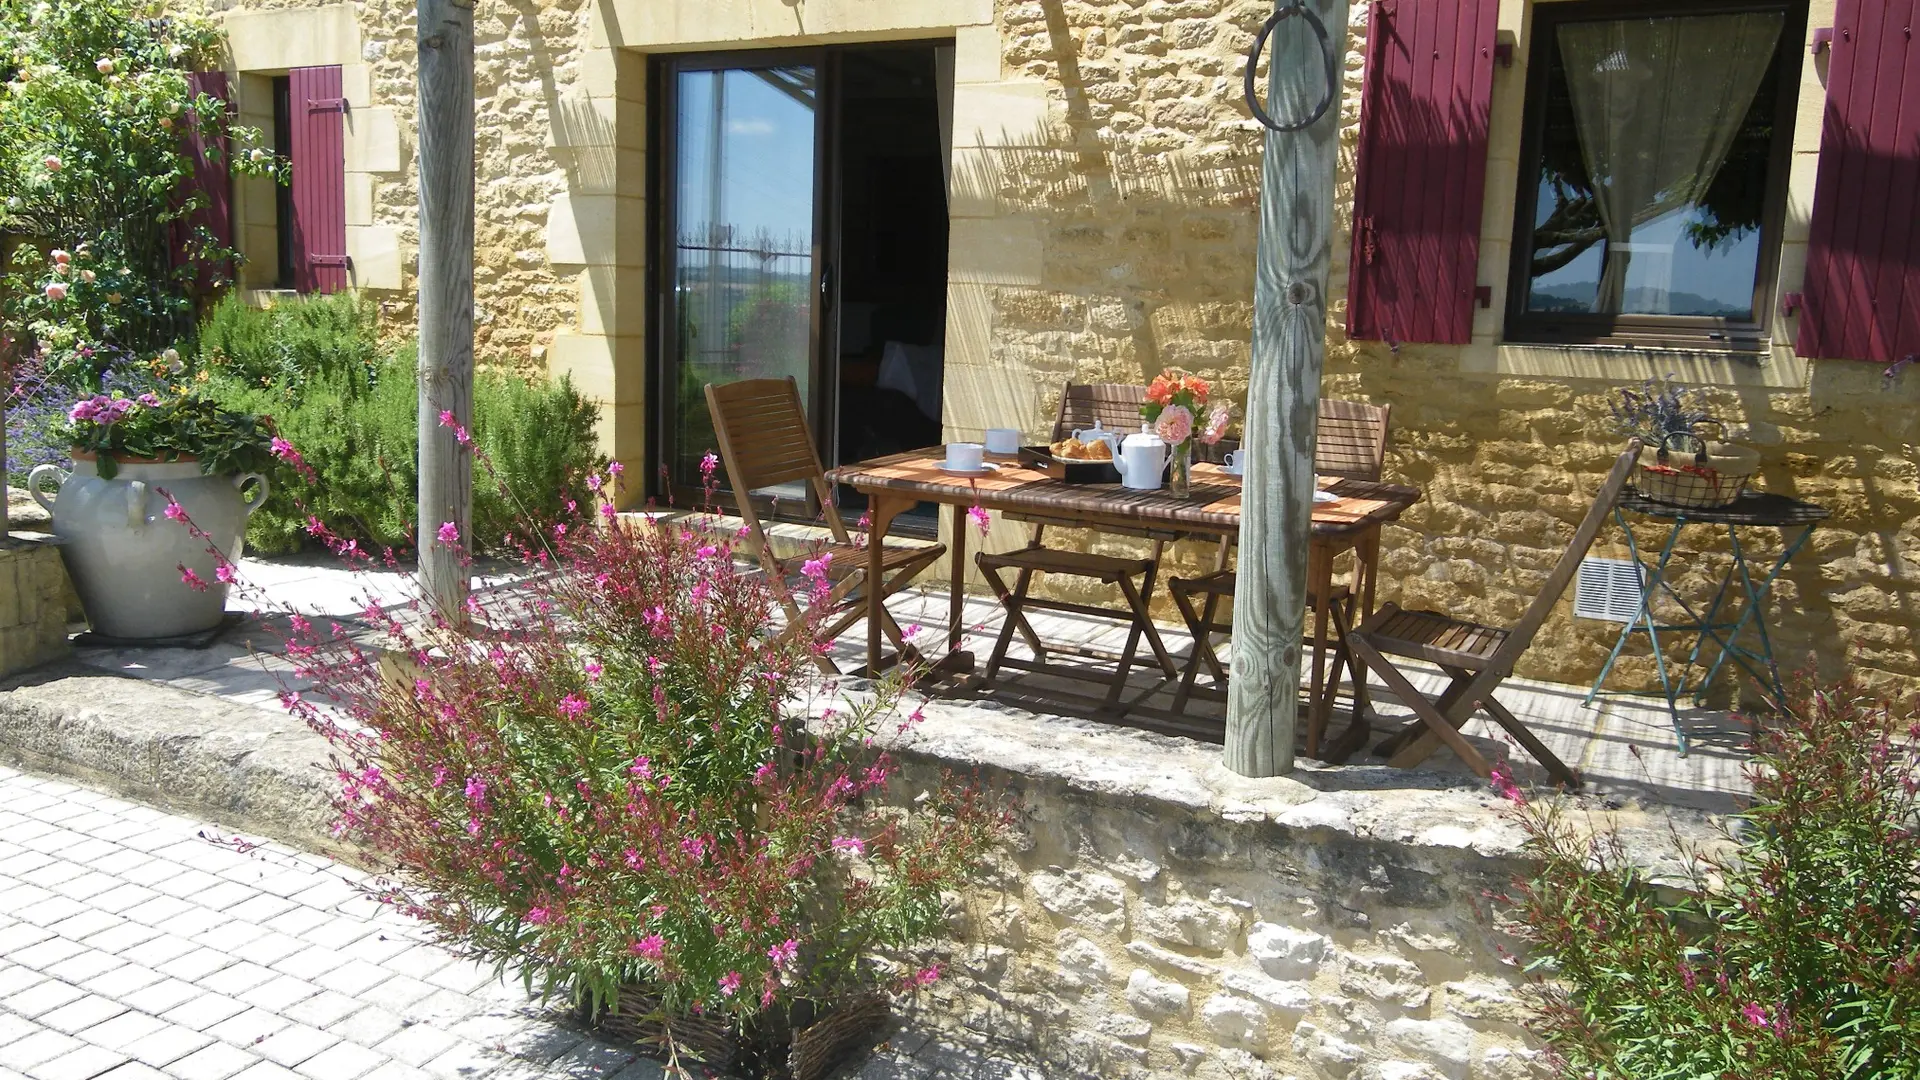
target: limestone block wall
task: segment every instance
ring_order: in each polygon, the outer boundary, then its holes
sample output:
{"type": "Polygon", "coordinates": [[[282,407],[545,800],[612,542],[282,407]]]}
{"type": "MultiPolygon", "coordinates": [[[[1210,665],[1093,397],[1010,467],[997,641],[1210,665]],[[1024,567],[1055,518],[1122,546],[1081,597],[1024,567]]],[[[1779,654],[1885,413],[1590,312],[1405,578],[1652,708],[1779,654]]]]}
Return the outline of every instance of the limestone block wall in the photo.
{"type": "Polygon", "coordinates": [[[1496,929],[1484,896],[1506,889],[1527,866],[1494,798],[1479,790],[1446,791],[1360,783],[1347,790],[1327,773],[1253,782],[1227,774],[1215,750],[1130,732],[1084,730],[1011,712],[935,705],[911,735],[889,741],[905,766],[896,790],[907,799],[946,769],[974,775],[1017,805],[1012,835],[974,887],[950,903],[954,941],[933,951],[946,961],[944,977],[911,1005],[920,1020],[954,1040],[1024,1057],[1048,1075],[1326,1080],[1504,1080],[1551,1075],[1524,1026],[1530,990],[1505,952],[1519,946],[1496,929]]]}
{"type": "Polygon", "coordinates": [[[58,549],[48,544],[17,538],[0,538],[0,678],[58,659],[68,652],[66,633],[70,585],[58,549]]]}
{"type": "MultiPolygon", "coordinates": [[[[1738,358],[1699,351],[1514,346],[1501,341],[1532,15],[1537,0],[1502,0],[1500,32],[1517,43],[1513,68],[1496,68],[1491,160],[1483,209],[1480,281],[1495,288],[1470,346],[1388,346],[1344,337],[1350,211],[1368,5],[1354,3],[1345,46],[1342,159],[1325,393],[1395,406],[1389,477],[1420,485],[1426,499],[1385,535],[1381,598],[1499,623],[1516,620],[1561,552],[1619,444],[1605,420],[1617,388],[1668,373],[1709,390],[1715,411],[1764,453],[1761,486],[1823,503],[1835,512],[1775,587],[1775,648],[1788,667],[1850,668],[1885,686],[1920,687],[1920,408],[1920,374],[1883,379],[1878,365],[1799,359],[1790,349],[1795,320],[1778,315],[1771,354],[1738,358]]],[[[1143,381],[1166,365],[1184,366],[1243,396],[1248,363],[1262,138],[1241,99],[1242,56],[1271,5],[1258,1],[1135,4],[1118,0],[1003,0],[995,6],[1002,84],[957,119],[947,421],[950,437],[1009,422],[1041,429],[1064,381],[1143,381]]],[[[1805,67],[1778,289],[1799,288],[1818,153],[1826,61],[1805,67]]],[[[1573,620],[1568,598],[1522,662],[1521,675],[1580,683],[1593,679],[1619,626],[1573,620]]],[[[1704,604],[1726,568],[1727,539],[1696,528],[1676,561],[1676,588],[1704,604]]],[[[1643,650],[1624,659],[1613,686],[1652,686],[1652,657],[1643,650]]],[[[1756,532],[1743,538],[1764,559],[1780,551],[1779,537],[1756,532]]],[[[1833,0],[1813,0],[1808,31],[1831,24],[1833,0]]],[[[1595,554],[1625,555],[1621,536],[1610,528],[1595,554]]],[[[1024,533],[1006,526],[989,543],[1016,545],[1024,533]]],[[[1174,552],[1175,566],[1203,563],[1207,552],[1174,552]]],[[[1115,540],[1081,536],[1086,547],[1116,547],[1115,540]]],[[[1649,525],[1642,542],[1664,539],[1649,525]]]]}

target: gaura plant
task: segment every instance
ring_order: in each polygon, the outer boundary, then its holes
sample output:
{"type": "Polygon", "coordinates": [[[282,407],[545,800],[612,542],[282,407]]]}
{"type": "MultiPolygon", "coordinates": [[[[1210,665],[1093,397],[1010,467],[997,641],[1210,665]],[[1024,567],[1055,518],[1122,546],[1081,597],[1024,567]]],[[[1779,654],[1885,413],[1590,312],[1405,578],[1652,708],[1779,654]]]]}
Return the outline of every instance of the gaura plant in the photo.
{"type": "MultiPolygon", "coordinates": [[[[872,745],[884,725],[912,725],[896,715],[901,691],[889,685],[827,709],[811,670],[811,635],[777,632],[775,582],[736,567],[730,539],[649,518],[620,519],[607,507],[599,524],[557,525],[525,549],[531,573],[509,590],[472,600],[462,613],[424,613],[369,604],[362,615],[369,634],[294,618],[288,656],[319,691],[283,694],[287,706],[332,739],[340,788],[338,831],[385,862],[381,899],[428,923],[445,943],[525,979],[529,987],[597,1006],[637,991],[671,1016],[725,1015],[745,1024],[765,1012],[931,981],[938,971],[882,959],[923,943],[944,929],[942,892],[962,886],[1006,821],[980,793],[949,778],[929,778],[903,793],[895,760],[872,745]]],[[[832,570],[824,558],[807,564],[807,589],[824,596],[832,570]]],[[[463,548],[468,539],[449,521],[430,542],[463,548]]],[[[333,547],[356,561],[372,557],[335,538],[333,547]]]]}

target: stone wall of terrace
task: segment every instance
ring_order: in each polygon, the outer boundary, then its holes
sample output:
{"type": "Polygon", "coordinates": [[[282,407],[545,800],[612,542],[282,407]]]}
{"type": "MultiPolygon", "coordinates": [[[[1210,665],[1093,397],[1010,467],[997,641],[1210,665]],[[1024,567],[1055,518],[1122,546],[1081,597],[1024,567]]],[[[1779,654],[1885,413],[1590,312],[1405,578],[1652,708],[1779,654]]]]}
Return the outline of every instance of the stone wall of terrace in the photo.
{"type": "MultiPolygon", "coordinates": [[[[1448,777],[1371,768],[1308,770],[1277,780],[1246,780],[1224,769],[1216,747],[998,709],[935,703],[920,726],[891,742],[904,767],[894,791],[909,799],[943,771],[969,772],[1018,803],[1013,833],[974,889],[950,904],[956,942],[938,951],[947,974],[912,1005],[918,1021],[953,1039],[1025,1058],[1048,1075],[1356,1080],[1515,1080],[1552,1075],[1523,1026],[1529,987],[1508,954],[1517,944],[1495,927],[1487,899],[1525,870],[1517,834],[1484,786],[1450,787],[1448,777]]],[[[1615,816],[1635,852],[1655,860],[1664,848],[1666,817],[1633,809],[1615,816]]],[[[1675,823],[1689,837],[1709,836],[1701,818],[1687,816],[1675,823]]]]}

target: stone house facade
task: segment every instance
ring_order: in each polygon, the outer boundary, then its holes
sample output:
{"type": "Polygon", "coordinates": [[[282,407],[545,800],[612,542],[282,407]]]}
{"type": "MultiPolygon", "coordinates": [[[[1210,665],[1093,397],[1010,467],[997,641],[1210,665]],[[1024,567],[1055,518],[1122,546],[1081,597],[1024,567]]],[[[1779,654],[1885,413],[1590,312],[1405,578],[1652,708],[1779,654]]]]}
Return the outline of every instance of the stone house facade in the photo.
{"type": "MultiPolygon", "coordinates": [[[[1263,135],[1241,98],[1243,59],[1271,5],[1239,0],[477,0],[477,330],[480,360],[565,374],[602,406],[604,446],[634,476],[655,476],[677,422],[662,339],[694,333],[674,291],[719,279],[667,273],[664,216],[706,198],[662,178],[714,145],[690,135],[689,103],[718,110],[715,72],[775,49],[803,76],[761,80],[751,92],[822,95],[854,51],[896,42],[925,45],[945,162],[943,317],[934,341],[942,363],[937,425],[945,437],[977,437],[990,426],[1046,427],[1064,382],[1143,381],[1167,365],[1187,368],[1243,395],[1248,363],[1263,135]]],[[[1535,203],[1540,97],[1543,27],[1574,7],[1604,16],[1600,0],[1482,0],[1501,59],[1492,68],[1483,189],[1458,213],[1479,219],[1470,333],[1449,344],[1354,339],[1347,336],[1352,214],[1371,29],[1383,5],[1353,3],[1345,32],[1344,137],[1325,393],[1394,405],[1390,476],[1421,486],[1426,498],[1384,538],[1383,597],[1496,622],[1512,621],[1531,598],[1619,443],[1607,420],[1619,388],[1668,374],[1710,393],[1715,411],[1763,453],[1760,485],[1821,503],[1834,513],[1776,585],[1776,648],[1789,664],[1811,654],[1828,674],[1847,667],[1887,687],[1920,688],[1920,373],[1854,359],[1803,358],[1792,346],[1806,312],[1782,309],[1803,291],[1833,47],[1812,51],[1850,0],[1783,1],[1776,82],[1788,107],[1767,121],[1779,168],[1767,176],[1750,268],[1758,283],[1748,339],[1564,340],[1520,330],[1541,312],[1514,301],[1520,205],[1535,203]]],[[[396,0],[204,0],[226,14],[237,107],[247,121],[272,127],[274,80],[299,67],[338,66],[344,95],[342,189],[350,283],[374,295],[396,333],[414,320],[414,5],[396,0]]],[[[1618,625],[1574,619],[1568,603],[1531,650],[1520,674],[1581,683],[1594,678],[1618,625]]],[[[248,288],[274,288],[275,192],[248,185],[236,197],[248,288]]],[[[1688,287],[1670,242],[1666,262],[1635,254],[1640,271],[1621,271],[1629,305],[1658,287],[1668,311],[1688,287]]],[[[1725,542],[1695,532],[1675,577],[1682,593],[1710,594],[1725,542]]],[[[823,275],[818,257],[757,244],[763,265],[784,257],[823,275]]],[[[805,188],[804,177],[769,175],[768,203],[805,188]]],[[[1651,660],[1628,658],[1616,686],[1650,677],[1651,660]]],[[[1422,0],[1387,0],[1387,17],[1422,10],[1422,0]]],[[[1616,0],[1622,15],[1659,13],[1643,0],[1616,0]]],[[[1739,228],[1713,252],[1745,251],[1739,228]]]]}

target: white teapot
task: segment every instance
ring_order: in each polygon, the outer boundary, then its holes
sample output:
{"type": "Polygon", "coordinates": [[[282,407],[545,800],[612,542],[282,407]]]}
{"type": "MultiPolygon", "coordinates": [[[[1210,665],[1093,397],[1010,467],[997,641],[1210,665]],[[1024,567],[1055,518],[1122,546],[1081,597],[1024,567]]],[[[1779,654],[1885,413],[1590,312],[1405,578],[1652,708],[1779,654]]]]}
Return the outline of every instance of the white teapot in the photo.
{"type": "Polygon", "coordinates": [[[1144,430],[1124,438],[1114,462],[1120,474],[1123,486],[1129,489],[1150,491],[1161,488],[1164,474],[1171,460],[1168,445],[1158,436],[1144,430]]]}

